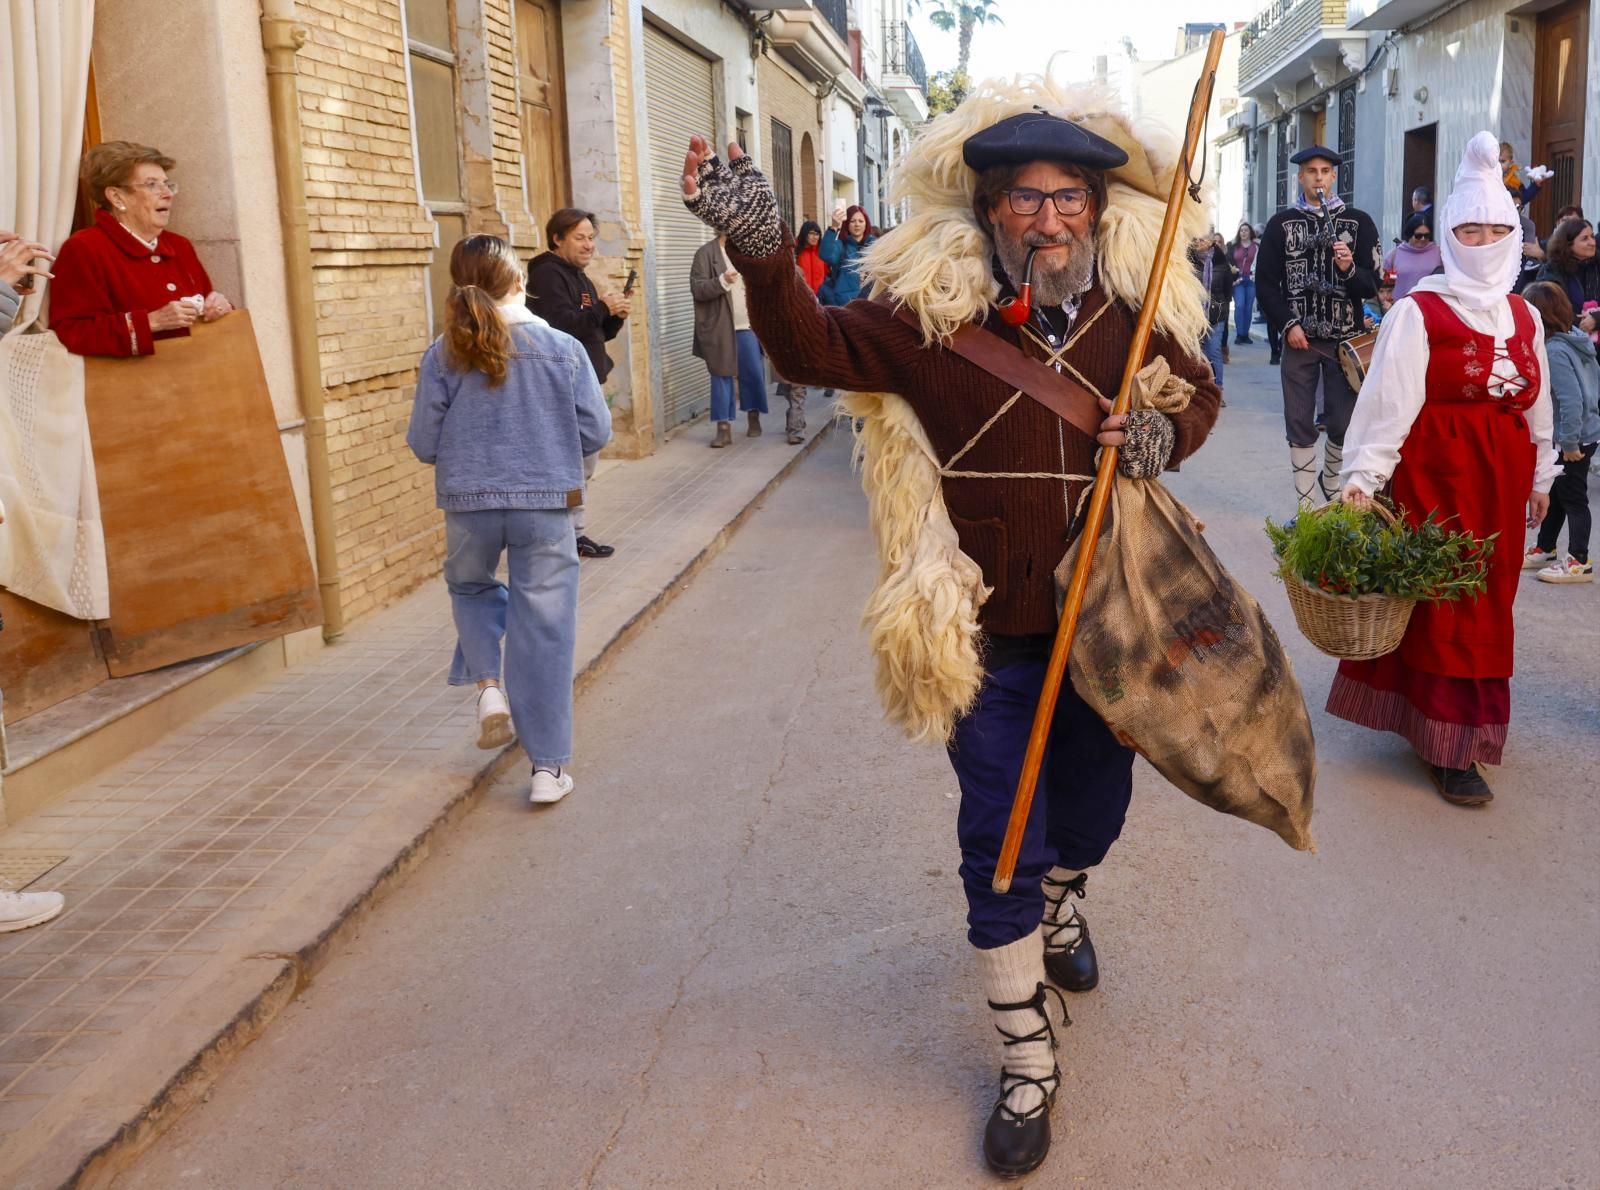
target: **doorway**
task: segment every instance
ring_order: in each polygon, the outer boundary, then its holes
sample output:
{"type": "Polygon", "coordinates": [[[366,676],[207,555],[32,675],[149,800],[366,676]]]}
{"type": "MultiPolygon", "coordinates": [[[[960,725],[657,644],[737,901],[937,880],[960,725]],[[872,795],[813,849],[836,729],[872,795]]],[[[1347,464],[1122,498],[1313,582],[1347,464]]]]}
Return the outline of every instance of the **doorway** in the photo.
{"type": "Polygon", "coordinates": [[[1532,204],[1536,228],[1548,234],[1556,214],[1562,207],[1577,203],[1580,186],[1579,169],[1584,128],[1587,75],[1589,0],[1569,0],[1539,15],[1536,42],[1534,135],[1530,164],[1545,164],[1554,172],[1532,204]]]}
{"type": "Polygon", "coordinates": [[[1403,151],[1403,192],[1401,198],[1400,229],[1412,215],[1411,196],[1418,187],[1426,187],[1431,201],[1436,197],[1435,178],[1437,154],[1437,123],[1405,132],[1403,151]]]}

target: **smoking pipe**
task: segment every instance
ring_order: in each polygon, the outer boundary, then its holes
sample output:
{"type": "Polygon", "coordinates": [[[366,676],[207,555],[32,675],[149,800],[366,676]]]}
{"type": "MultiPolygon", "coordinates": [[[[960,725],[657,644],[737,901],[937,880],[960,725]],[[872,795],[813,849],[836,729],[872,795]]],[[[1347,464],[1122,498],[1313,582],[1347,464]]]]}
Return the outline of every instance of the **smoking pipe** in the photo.
{"type": "Polygon", "coordinates": [[[1035,256],[1039,247],[1030,247],[1025,260],[1023,278],[1015,297],[1002,300],[998,307],[1001,318],[1008,326],[1019,327],[1030,320],[1032,312],[1031,280],[1035,256]]]}

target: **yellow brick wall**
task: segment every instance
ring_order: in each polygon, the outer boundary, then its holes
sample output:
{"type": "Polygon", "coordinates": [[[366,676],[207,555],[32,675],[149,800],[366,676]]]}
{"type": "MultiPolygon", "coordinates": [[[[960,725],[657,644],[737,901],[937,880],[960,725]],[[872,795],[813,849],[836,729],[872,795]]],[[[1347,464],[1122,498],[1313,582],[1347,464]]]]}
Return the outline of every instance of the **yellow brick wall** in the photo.
{"type": "MultiPolygon", "coordinates": [[[[420,356],[432,339],[426,296],[435,232],[417,189],[400,0],[301,0],[299,12],[311,35],[299,57],[301,112],[322,374],[326,392],[337,542],[346,615],[352,619],[381,608],[437,573],[443,554],[443,523],[434,503],[432,470],[416,461],[404,442],[420,356]]],[[[475,217],[505,223],[519,248],[533,248],[538,237],[523,192],[512,0],[487,0],[484,29],[493,127],[492,210],[475,209],[475,217]]]]}
{"type": "MultiPolygon", "coordinates": [[[[806,191],[801,175],[802,137],[809,132],[813,148],[814,172],[823,155],[823,140],[817,117],[817,100],[813,91],[788,65],[777,59],[769,52],[760,59],[757,80],[763,127],[760,139],[763,171],[772,174],[770,119],[775,118],[791,129],[793,154],[795,207],[797,223],[811,217],[826,225],[827,211],[805,210],[806,191]]],[[[813,177],[813,190],[818,204],[823,204],[825,192],[813,177]]]]}

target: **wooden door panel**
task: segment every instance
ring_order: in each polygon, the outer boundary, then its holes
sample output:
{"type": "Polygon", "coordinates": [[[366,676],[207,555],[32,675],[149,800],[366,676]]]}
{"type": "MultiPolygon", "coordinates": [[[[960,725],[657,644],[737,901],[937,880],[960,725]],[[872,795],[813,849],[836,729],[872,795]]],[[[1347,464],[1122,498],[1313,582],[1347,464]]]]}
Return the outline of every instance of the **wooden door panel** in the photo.
{"type": "Polygon", "coordinates": [[[523,148],[530,211],[541,225],[554,211],[568,205],[571,191],[565,135],[564,90],[559,9],[554,0],[516,0],[517,36],[517,58],[521,107],[523,148]]]}
{"type": "Polygon", "coordinates": [[[98,647],[94,625],[24,599],[8,591],[0,590],[0,619],[5,623],[0,635],[0,690],[4,690],[6,723],[13,723],[90,689],[108,679],[107,667],[98,647]]]}
{"type": "Polygon", "coordinates": [[[1570,0],[1539,15],[1536,47],[1534,140],[1529,164],[1547,164],[1556,175],[1544,184],[1534,203],[1534,218],[1540,229],[1549,229],[1556,210],[1578,201],[1577,163],[1581,149],[1586,112],[1589,0],[1570,0]]]}
{"type": "Polygon", "coordinates": [[[320,624],[318,593],[249,314],[241,311],[211,325],[197,324],[191,337],[161,341],[155,355],[134,360],[86,359],[87,404],[107,547],[111,617],[101,638],[111,676],[125,676],[320,624]]]}

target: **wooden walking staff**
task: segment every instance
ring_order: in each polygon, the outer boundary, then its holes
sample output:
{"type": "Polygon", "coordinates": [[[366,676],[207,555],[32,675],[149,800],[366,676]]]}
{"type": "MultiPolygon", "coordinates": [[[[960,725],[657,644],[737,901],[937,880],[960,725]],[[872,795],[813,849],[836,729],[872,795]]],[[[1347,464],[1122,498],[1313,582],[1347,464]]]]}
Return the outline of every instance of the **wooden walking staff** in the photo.
{"type": "MultiPolygon", "coordinates": [[[[1110,446],[1101,449],[1095,482],[1078,552],[1038,704],[992,888],[1001,895],[1009,892],[1030,812],[1061,685],[1063,681],[1115,475],[1119,448],[1110,446]]],[[[1133,381],[1143,363],[1178,226],[1195,152],[1202,134],[1225,36],[1220,28],[1211,34],[1206,59],[1190,108],[1181,157],[1174,170],[1167,206],[1150,276],[1134,330],[1119,390],[1111,411],[1112,415],[1129,412],[1133,381]]]]}

